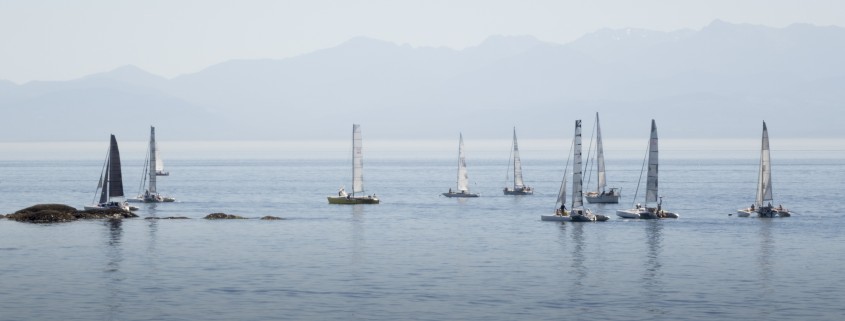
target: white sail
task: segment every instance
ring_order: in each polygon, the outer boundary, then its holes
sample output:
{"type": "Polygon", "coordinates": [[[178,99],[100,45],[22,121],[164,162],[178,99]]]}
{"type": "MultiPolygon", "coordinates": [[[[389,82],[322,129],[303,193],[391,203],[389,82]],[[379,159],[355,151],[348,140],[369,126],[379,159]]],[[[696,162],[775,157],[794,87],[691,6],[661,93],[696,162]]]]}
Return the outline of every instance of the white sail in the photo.
{"type": "Polygon", "coordinates": [[[606,185],[605,164],[603,152],[603,145],[601,135],[598,112],[596,114],[596,132],[597,138],[596,142],[597,164],[597,192],[602,192],[606,189],[606,185]]]}
{"type": "Polygon", "coordinates": [[[558,196],[556,204],[556,209],[561,204],[565,204],[566,200],[566,185],[568,181],[567,178],[567,171],[565,170],[562,182],[560,187],[558,196]]]}
{"type": "Polygon", "coordinates": [[[646,188],[646,196],[645,200],[646,204],[653,203],[657,203],[658,197],[658,141],[656,123],[652,118],[650,140],[649,145],[648,166],[646,188]]]}
{"type": "Polygon", "coordinates": [[[581,120],[576,120],[575,129],[574,146],[573,180],[572,209],[583,207],[583,193],[582,186],[583,182],[582,173],[582,153],[581,130],[581,120]]]}
{"type": "Polygon", "coordinates": [[[155,159],[154,165],[155,163],[155,168],[154,168],[156,173],[165,173],[163,162],[162,158],[160,156],[160,152],[156,144],[154,151],[155,159]]]}
{"type": "Polygon", "coordinates": [[[155,128],[151,125],[151,134],[149,144],[149,149],[150,153],[149,158],[149,179],[147,191],[151,194],[156,194],[156,178],[158,171],[158,151],[156,146],[155,135],[155,128]]]}
{"type": "Polygon", "coordinates": [[[352,192],[353,196],[357,193],[361,193],[364,191],[363,186],[363,170],[362,147],[362,136],[360,126],[359,124],[353,124],[353,143],[352,158],[353,162],[352,171],[352,192]]]}
{"type": "Polygon", "coordinates": [[[514,178],[514,185],[515,189],[524,187],[524,183],[523,179],[521,163],[515,128],[514,127],[513,140],[513,148],[514,166],[513,170],[514,178]]]}
{"type": "Polygon", "coordinates": [[[464,145],[462,137],[462,134],[459,134],[459,156],[458,165],[457,186],[458,192],[463,191],[468,191],[468,176],[464,151],[464,145]]]}
{"type": "Polygon", "coordinates": [[[756,200],[756,204],[758,208],[762,206],[767,202],[771,202],[773,199],[771,181],[771,169],[770,156],[769,139],[766,125],[763,121],[763,127],[761,151],[758,185],[756,200]]]}

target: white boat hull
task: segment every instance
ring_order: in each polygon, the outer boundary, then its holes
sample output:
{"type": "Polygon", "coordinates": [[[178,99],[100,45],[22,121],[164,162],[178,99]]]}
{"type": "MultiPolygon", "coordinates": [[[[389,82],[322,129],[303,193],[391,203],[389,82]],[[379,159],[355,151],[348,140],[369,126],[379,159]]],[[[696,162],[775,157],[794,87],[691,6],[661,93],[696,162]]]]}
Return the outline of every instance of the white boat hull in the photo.
{"type": "Polygon", "coordinates": [[[503,191],[504,195],[533,195],[533,189],[531,188],[514,189],[512,188],[504,188],[503,191]]]}
{"type": "Polygon", "coordinates": [[[566,216],[562,215],[541,215],[541,221],[555,221],[564,222],[571,221],[571,217],[567,215],[566,216]]]}
{"type": "Polygon", "coordinates": [[[624,210],[617,210],[617,216],[627,219],[650,219],[673,218],[680,218],[679,214],[673,212],[669,212],[664,210],[657,210],[653,208],[649,209],[643,207],[639,208],[624,210]]]}
{"type": "Polygon", "coordinates": [[[356,197],[348,196],[329,196],[327,197],[329,204],[345,204],[349,205],[360,204],[379,204],[380,200],[376,197],[372,196],[360,196],[356,197]]]}
{"type": "Polygon", "coordinates": [[[447,197],[454,198],[470,198],[479,197],[479,195],[477,194],[466,192],[457,192],[459,193],[452,192],[448,192],[446,193],[442,193],[442,195],[447,197]]]}
{"type": "Polygon", "coordinates": [[[130,211],[130,207],[127,203],[123,202],[122,203],[116,202],[110,202],[108,203],[104,203],[92,205],[84,206],[84,210],[91,211],[98,211],[113,210],[117,209],[122,210],[128,212],[130,211]]]}
{"type": "Polygon", "coordinates": [[[603,194],[595,192],[590,192],[585,195],[586,200],[590,203],[614,203],[612,204],[618,203],[620,196],[619,194],[603,194]]]}
{"type": "Polygon", "coordinates": [[[737,217],[749,217],[756,214],[756,217],[764,218],[783,217],[790,217],[791,213],[787,209],[783,208],[770,208],[765,207],[757,209],[750,209],[752,208],[741,209],[737,211],[737,217]]]}

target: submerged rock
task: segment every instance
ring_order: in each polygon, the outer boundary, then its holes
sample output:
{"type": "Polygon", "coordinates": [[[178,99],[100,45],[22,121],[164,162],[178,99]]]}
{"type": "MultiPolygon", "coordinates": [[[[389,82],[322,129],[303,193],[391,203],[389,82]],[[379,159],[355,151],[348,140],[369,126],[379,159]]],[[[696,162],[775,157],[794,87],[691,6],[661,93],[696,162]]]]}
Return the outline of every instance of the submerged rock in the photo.
{"type": "Polygon", "coordinates": [[[139,216],[136,214],[118,209],[106,209],[104,210],[95,210],[77,211],[75,216],[80,219],[90,219],[113,218],[134,218],[139,216]]]}
{"type": "Polygon", "coordinates": [[[283,218],[274,216],[269,216],[269,215],[261,218],[261,220],[283,220],[283,218]]]}
{"type": "Polygon", "coordinates": [[[64,204],[40,204],[19,210],[12,214],[4,215],[8,219],[21,222],[40,223],[49,223],[73,221],[79,219],[125,218],[138,217],[134,213],[118,210],[96,211],[79,211],[75,208],[64,204]]]}
{"type": "Polygon", "coordinates": [[[48,223],[72,221],[77,219],[74,215],[76,208],[61,204],[40,204],[19,210],[14,213],[6,215],[7,219],[23,222],[40,223],[48,223]]]}
{"type": "Polygon", "coordinates": [[[152,220],[169,219],[190,219],[190,218],[182,216],[170,216],[168,217],[147,217],[144,219],[148,220],[152,220]]]}
{"type": "Polygon", "coordinates": [[[205,219],[245,219],[245,217],[240,216],[236,215],[221,213],[213,213],[206,216],[205,219]]]}

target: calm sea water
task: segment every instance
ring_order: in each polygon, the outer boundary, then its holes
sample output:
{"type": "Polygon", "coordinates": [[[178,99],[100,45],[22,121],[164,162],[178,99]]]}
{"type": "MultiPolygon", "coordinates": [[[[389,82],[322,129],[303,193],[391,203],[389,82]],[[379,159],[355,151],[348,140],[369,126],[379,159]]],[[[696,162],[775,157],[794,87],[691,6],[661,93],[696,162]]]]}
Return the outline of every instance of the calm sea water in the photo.
{"type": "MultiPolygon", "coordinates": [[[[537,195],[520,197],[500,195],[505,182],[506,159],[473,159],[470,153],[469,170],[472,191],[483,194],[479,199],[457,200],[438,196],[455,185],[454,159],[365,159],[365,183],[368,191],[377,193],[384,203],[372,206],[329,206],[324,198],[350,182],[349,159],[177,160],[167,162],[172,175],[159,180],[159,191],[179,199],[176,203],[141,205],[139,216],[189,216],[192,220],[160,220],[86,221],[37,225],[0,220],[0,320],[559,320],[564,319],[661,320],[840,320],[845,313],[844,211],[839,207],[845,174],[843,159],[776,158],[774,162],[775,200],[798,213],[786,219],[743,219],[727,215],[753,202],[756,183],[757,159],[663,158],[661,165],[661,193],[665,208],[681,213],[681,220],[629,221],[616,218],[613,211],[638,201],[634,197],[642,159],[608,161],[610,186],[622,187],[623,199],[619,205],[592,206],[595,211],[613,216],[610,222],[581,224],[541,222],[538,216],[552,212],[565,160],[523,158],[525,180],[537,190],[537,195]],[[199,219],[215,211],[256,218],[266,215],[284,216],[282,221],[239,220],[213,221],[199,219]]],[[[0,161],[0,212],[7,213],[38,203],[63,203],[79,207],[92,202],[101,161],[5,161],[0,161]]],[[[137,193],[141,162],[125,161],[124,170],[127,194],[137,193]]]]}

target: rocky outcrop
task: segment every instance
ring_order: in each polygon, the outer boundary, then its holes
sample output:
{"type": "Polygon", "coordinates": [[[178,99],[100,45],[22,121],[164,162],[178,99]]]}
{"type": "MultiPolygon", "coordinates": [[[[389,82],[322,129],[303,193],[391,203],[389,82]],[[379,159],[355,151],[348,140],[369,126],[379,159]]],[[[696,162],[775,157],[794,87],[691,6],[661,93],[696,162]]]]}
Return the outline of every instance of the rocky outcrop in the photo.
{"type": "Polygon", "coordinates": [[[167,217],[145,217],[146,220],[154,220],[171,219],[190,219],[190,218],[182,216],[171,216],[167,217]]]}
{"type": "Polygon", "coordinates": [[[261,218],[261,220],[283,220],[283,218],[274,216],[269,216],[269,215],[261,218]]]}
{"type": "Polygon", "coordinates": [[[245,219],[247,218],[241,216],[229,214],[221,213],[213,213],[206,216],[205,219],[245,219]]]}
{"type": "Polygon", "coordinates": [[[5,215],[7,219],[23,222],[38,223],[52,223],[73,221],[79,219],[125,218],[138,217],[134,213],[117,210],[95,211],[79,211],[75,208],[64,204],[40,204],[19,210],[14,213],[5,215]]]}

